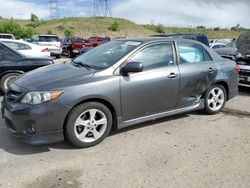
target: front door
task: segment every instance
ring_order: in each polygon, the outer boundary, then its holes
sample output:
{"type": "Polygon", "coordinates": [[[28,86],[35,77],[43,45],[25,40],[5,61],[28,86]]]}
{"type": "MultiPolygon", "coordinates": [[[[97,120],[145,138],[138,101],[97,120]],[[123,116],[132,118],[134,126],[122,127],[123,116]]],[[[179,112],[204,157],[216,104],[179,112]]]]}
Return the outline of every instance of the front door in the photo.
{"type": "Polygon", "coordinates": [[[133,119],[166,111],[173,109],[176,107],[179,86],[179,76],[178,67],[175,63],[172,43],[156,43],[145,47],[131,57],[127,62],[138,62],[142,63],[144,68],[142,72],[136,73],[132,73],[127,76],[120,76],[121,99],[122,111],[122,116],[124,121],[133,119]]]}

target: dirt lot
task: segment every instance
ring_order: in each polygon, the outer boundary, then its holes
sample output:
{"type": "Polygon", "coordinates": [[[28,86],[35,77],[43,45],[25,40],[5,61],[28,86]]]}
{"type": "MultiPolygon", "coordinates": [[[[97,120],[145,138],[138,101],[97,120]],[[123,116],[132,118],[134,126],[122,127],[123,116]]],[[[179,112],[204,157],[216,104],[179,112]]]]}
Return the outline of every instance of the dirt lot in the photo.
{"type": "MultiPolygon", "coordinates": [[[[250,187],[250,116],[246,115],[244,116],[236,114],[221,113],[217,115],[209,116],[197,112],[188,114],[176,116],[142,124],[135,127],[114,132],[103,142],[96,147],[85,149],[76,149],[65,142],[56,144],[40,146],[32,146],[21,143],[10,135],[8,130],[3,125],[3,121],[0,119],[0,187],[6,188],[11,187],[15,188],[24,187],[46,188],[55,187],[92,187],[127,187],[226,187],[250,187]]],[[[250,102],[250,89],[246,89],[240,92],[239,100],[243,97],[247,97],[247,101],[243,105],[248,110],[250,102]]],[[[236,106],[235,103],[230,106],[236,106]]]]}

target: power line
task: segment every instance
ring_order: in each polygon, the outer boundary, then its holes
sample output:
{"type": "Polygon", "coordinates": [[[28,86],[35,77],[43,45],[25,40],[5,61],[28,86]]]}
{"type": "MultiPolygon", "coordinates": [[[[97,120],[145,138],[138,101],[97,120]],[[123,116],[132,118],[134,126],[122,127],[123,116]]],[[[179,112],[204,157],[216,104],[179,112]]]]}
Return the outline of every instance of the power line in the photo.
{"type": "Polygon", "coordinates": [[[99,16],[110,17],[112,16],[111,11],[111,5],[110,0],[93,0],[93,15],[94,17],[99,16]]]}
{"type": "Polygon", "coordinates": [[[59,5],[58,0],[50,0],[49,2],[50,16],[51,19],[55,19],[59,18],[59,12],[58,3],[59,5]]]}

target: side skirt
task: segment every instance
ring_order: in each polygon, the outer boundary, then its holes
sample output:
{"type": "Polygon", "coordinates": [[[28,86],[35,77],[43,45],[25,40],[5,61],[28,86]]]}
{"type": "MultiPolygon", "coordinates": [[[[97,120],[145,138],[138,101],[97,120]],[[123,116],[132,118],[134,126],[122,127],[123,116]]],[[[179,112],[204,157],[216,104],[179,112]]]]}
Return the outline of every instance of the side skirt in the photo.
{"type": "Polygon", "coordinates": [[[189,112],[199,110],[204,109],[204,99],[202,99],[199,101],[200,102],[196,104],[188,107],[177,109],[170,111],[163,112],[147,116],[142,117],[129,120],[125,121],[122,120],[122,117],[118,117],[117,124],[118,122],[118,129],[120,129],[131,126],[137,124],[149,121],[155,120],[161,118],[170,116],[180,114],[189,112]]]}

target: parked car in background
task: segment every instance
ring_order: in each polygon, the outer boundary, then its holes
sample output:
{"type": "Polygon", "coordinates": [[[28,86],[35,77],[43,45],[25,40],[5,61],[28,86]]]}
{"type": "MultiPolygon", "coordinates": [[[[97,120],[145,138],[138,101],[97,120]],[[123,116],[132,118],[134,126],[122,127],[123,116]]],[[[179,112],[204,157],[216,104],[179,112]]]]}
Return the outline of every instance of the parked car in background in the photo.
{"type": "Polygon", "coordinates": [[[95,47],[110,41],[111,39],[110,37],[106,36],[94,36],[89,38],[88,38],[85,43],[85,47],[95,47]]]}
{"type": "Polygon", "coordinates": [[[234,40],[232,41],[224,47],[222,48],[218,48],[214,50],[221,56],[221,57],[233,60],[235,60],[237,53],[237,51],[236,40],[234,40]]]}
{"type": "Polygon", "coordinates": [[[100,143],[109,133],[111,129],[119,129],[163,117],[202,109],[209,114],[215,114],[221,111],[228,100],[236,96],[238,92],[238,75],[235,62],[222,58],[212,50],[198,41],[173,38],[151,38],[124,39],[112,41],[97,47],[67,63],[43,68],[29,72],[12,83],[8,92],[3,101],[3,112],[6,126],[16,135],[28,143],[41,144],[62,141],[64,138],[77,147],[89,147],[100,143]]]}
{"type": "Polygon", "coordinates": [[[236,42],[236,44],[238,52],[236,57],[236,61],[237,63],[240,67],[239,78],[239,85],[242,86],[246,87],[250,87],[250,32],[245,32],[240,35],[236,42]]]}
{"type": "Polygon", "coordinates": [[[31,39],[31,42],[42,46],[48,46],[50,53],[53,56],[57,56],[55,57],[60,58],[62,53],[61,42],[60,44],[59,37],[56,35],[40,34],[36,35],[33,35],[31,39]]]}
{"type": "Polygon", "coordinates": [[[13,34],[1,33],[0,34],[0,39],[11,39],[15,40],[15,38],[13,34]]]}
{"type": "Polygon", "coordinates": [[[34,44],[19,40],[5,39],[0,39],[1,42],[10,47],[18,51],[24,55],[28,57],[50,57],[50,53],[48,47],[44,47],[39,45],[34,44]]]}
{"type": "Polygon", "coordinates": [[[215,49],[216,52],[221,56],[225,58],[231,59],[235,61],[239,65],[240,69],[239,76],[239,85],[242,86],[246,87],[250,87],[250,32],[244,32],[246,33],[242,33],[237,40],[235,40],[228,44],[225,48],[215,49]]]}
{"type": "Polygon", "coordinates": [[[84,42],[85,44],[85,39],[81,37],[76,37],[70,36],[72,37],[65,37],[61,40],[62,48],[62,52],[63,54],[67,54],[70,58],[75,57],[75,56],[80,54],[81,53],[81,49],[85,47],[84,42]]]}
{"type": "MultiPolygon", "coordinates": [[[[53,64],[53,60],[50,58],[44,58],[26,57],[17,51],[12,48],[8,47],[8,46],[1,42],[0,43],[0,66],[1,64],[0,71],[0,82],[1,90],[5,92],[6,92],[10,84],[20,75],[31,70],[33,70],[40,67],[53,64]]],[[[35,79],[39,79],[37,78],[32,78],[35,79]]]]}
{"type": "Polygon", "coordinates": [[[195,40],[200,42],[204,44],[209,47],[209,41],[207,35],[200,33],[173,33],[169,34],[157,34],[149,36],[151,37],[164,37],[179,38],[186,39],[195,40]]]}
{"type": "Polygon", "coordinates": [[[222,43],[212,43],[211,45],[210,43],[210,48],[213,49],[222,48],[226,47],[226,44],[222,43]]]}

